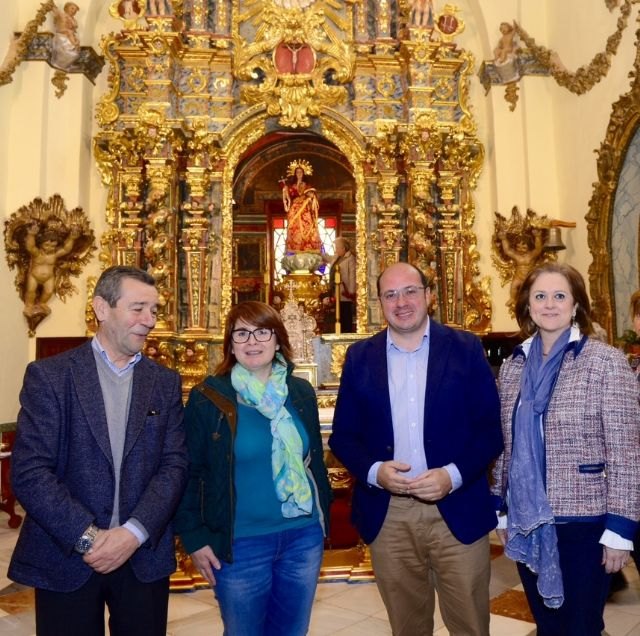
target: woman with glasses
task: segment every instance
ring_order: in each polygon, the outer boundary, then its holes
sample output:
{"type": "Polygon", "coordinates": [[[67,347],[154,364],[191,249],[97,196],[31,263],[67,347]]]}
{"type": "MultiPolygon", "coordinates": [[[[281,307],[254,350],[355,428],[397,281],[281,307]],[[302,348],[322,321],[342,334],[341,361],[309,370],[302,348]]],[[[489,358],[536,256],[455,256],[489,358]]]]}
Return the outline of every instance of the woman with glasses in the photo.
{"type": "Polygon", "coordinates": [[[622,352],[593,338],[590,304],[582,276],[570,265],[551,263],[532,269],[521,285],[515,304],[516,317],[522,333],[528,337],[503,364],[498,377],[505,450],[495,466],[493,490],[499,512],[498,534],[505,547],[505,555],[517,561],[519,574],[540,635],[599,636],[604,628],[603,613],[611,573],[619,571],[628,561],[640,514],[640,413],[637,383],[622,352]]]}
{"type": "Polygon", "coordinates": [[[226,636],[300,636],[307,633],[323,552],[323,536],[327,535],[330,487],[324,462],[315,389],[305,380],[292,375],[292,350],[279,312],[264,303],[249,300],[232,308],[226,320],[222,359],[214,374],[192,389],[185,412],[190,465],[189,483],[175,519],[175,527],[196,568],[213,587],[219,603],[226,636]]]}

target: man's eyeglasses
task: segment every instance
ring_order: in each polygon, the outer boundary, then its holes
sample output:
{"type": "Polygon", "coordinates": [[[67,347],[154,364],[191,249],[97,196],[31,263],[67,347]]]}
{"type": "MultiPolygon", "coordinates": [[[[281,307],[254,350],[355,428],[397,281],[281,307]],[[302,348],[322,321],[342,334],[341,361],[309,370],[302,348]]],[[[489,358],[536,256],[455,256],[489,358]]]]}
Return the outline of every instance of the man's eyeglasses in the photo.
{"type": "Polygon", "coordinates": [[[389,303],[397,301],[401,296],[407,300],[413,300],[418,297],[420,290],[426,289],[426,287],[413,285],[399,289],[387,290],[381,294],[381,299],[385,302],[389,303]]]}
{"type": "Polygon", "coordinates": [[[241,344],[248,342],[252,334],[257,342],[266,342],[272,339],[274,331],[273,329],[265,328],[258,328],[253,330],[239,329],[232,330],[231,337],[234,343],[241,344]]]}

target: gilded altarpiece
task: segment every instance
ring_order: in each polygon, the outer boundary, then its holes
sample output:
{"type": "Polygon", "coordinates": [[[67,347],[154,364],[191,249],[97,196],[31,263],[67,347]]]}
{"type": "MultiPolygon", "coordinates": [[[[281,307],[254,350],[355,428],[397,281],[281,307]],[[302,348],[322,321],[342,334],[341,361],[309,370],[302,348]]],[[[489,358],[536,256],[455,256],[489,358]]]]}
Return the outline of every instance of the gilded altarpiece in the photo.
{"type": "Polygon", "coordinates": [[[357,331],[364,334],[379,327],[380,319],[375,309],[375,277],[387,263],[407,258],[433,274],[437,288],[441,321],[482,333],[489,329],[491,313],[486,281],[478,281],[472,193],[484,158],[468,103],[468,82],[475,62],[469,53],[456,47],[455,38],[465,25],[451,4],[435,15],[434,27],[411,26],[407,4],[315,0],[298,9],[297,3],[253,0],[215,3],[194,0],[172,3],[172,14],[141,19],[104,39],[103,50],[110,67],[110,89],[96,109],[100,130],[94,141],[95,155],[109,193],[106,215],[111,229],[101,238],[104,265],[117,262],[136,263],[155,273],[163,301],[159,331],[170,340],[184,335],[215,342],[232,301],[233,185],[238,164],[250,153],[259,152],[260,140],[272,133],[283,133],[283,146],[297,131],[333,145],[352,169],[357,254],[367,256],[358,260],[357,331]]]}
{"type": "MultiPolygon", "coordinates": [[[[235,297],[233,264],[238,258],[235,232],[241,213],[235,201],[238,176],[249,161],[255,172],[278,156],[291,154],[300,142],[312,164],[319,156],[333,157],[350,171],[348,203],[357,259],[356,334],[320,336],[327,353],[326,377],[317,378],[329,393],[319,395],[322,405],[331,407],[347,344],[382,327],[376,292],[376,277],[385,266],[402,259],[413,262],[433,276],[439,304],[435,309],[441,322],[480,333],[490,331],[491,311],[487,280],[478,280],[473,193],[484,157],[468,102],[468,82],[474,70],[474,58],[454,41],[466,26],[453,5],[437,5],[432,26],[412,26],[409,2],[322,0],[235,0],[228,2],[173,0],[168,14],[121,21],[123,29],[104,38],[101,46],[109,67],[109,88],[98,104],[94,153],[108,196],[106,216],[109,228],[101,237],[102,264],[137,264],[155,275],[161,295],[158,325],[148,354],[182,372],[185,394],[219,360],[224,319],[235,297]]],[[[345,200],[344,189],[333,192],[328,179],[322,195],[328,200],[345,200]]],[[[266,199],[282,198],[276,181],[272,191],[259,194],[266,199]]],[[[267,234],[269,225],[255,213],[252,221],[267,234]]],[[[273,271],[272,253],[265,256],[269,271],[273,271]]],[[[110,6],[115,18],[119,3],[110,6]]]]}

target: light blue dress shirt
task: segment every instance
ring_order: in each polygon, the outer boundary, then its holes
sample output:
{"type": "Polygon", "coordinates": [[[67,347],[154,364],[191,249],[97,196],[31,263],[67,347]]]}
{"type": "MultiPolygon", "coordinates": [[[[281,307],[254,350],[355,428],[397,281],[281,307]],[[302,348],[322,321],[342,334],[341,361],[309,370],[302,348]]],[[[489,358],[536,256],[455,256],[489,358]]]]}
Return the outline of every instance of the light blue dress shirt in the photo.
{"type": "MultiPolygon", "coordinates": [[[[387,342],[386,347],[388,378],[394,436],[394,460],[411,465],[411,469],[403,475],[409,478],[417,477],[428,469],[424,448],[424,419],[429,349],[430,321],[428,321],[423,338],[418,348],[413,351],[408,351],[396,345],[393,341],[391,331],[387,329],[387,342]]],[[[462,485],[462,477],[454,463],[444,467],[449,473],[454,491],[462,485]]],[[[373,463],[368,473],[368,483],[380,487],[377,479],[377,473],[382,461],[373,463]]]]}

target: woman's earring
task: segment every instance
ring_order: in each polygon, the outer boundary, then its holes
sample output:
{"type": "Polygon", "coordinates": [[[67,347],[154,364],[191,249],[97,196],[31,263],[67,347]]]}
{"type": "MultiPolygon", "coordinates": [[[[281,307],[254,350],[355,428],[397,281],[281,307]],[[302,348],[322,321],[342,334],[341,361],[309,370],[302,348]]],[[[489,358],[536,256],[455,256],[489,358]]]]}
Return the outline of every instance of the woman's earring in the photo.
{"type": "Polygon", "coordinates": [[[578,325],[576,321],[576,318],[578,305],[575,305],[573,309],[571,319],[572,317],[572,325],[576,327],[578,327],[578,325]]]}

